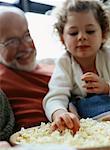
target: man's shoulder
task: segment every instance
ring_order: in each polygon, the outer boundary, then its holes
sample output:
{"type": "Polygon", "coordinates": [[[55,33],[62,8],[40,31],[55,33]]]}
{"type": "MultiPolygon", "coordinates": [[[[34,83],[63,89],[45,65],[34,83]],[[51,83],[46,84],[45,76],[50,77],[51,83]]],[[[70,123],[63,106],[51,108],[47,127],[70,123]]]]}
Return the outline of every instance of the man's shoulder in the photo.
{"type": "Polygon", "coordinates": [[[1,64],[0,65],[0,69],[5,69],[7,67],[5,65],[1,64]]]}
{"type": "Polygon", "coordinates": [[[16,71],[19,75],[20,73],[23,74],[28,74],[26,73],[31,74],[32,73],[46,75],[51,75],[53,73],[54,67],[56,65],[52,64],[38,64],[33,71],[29,71],[28,73],[28,71],[18,70],[13,69],[6,66],[2,64],[0,64],[0,72],[5,72],[3,73],[11,72],[15,73],[16,71]]]}
{"type": "Polygon", "coordinates": [[[0,76],[6,73],[6,75],[9,71],[9,70],[5,65],[1,64],[0,65],[0,76]]]}
{"type": "Polygon", "coordinates": [[[49,65],[51,64],[47,65],[49,64],[38,64],[35,69],[34,72],[35,73],[45,75],[52,75],[54,68],[55,65],[53,64],[49,65]]]}

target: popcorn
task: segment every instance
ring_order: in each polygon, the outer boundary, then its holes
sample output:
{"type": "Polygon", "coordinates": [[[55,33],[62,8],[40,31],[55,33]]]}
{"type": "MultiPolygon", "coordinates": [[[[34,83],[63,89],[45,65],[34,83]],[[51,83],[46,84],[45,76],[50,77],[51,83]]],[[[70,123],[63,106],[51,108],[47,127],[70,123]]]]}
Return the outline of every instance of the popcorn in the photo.
{"type": "Polygon", "coordinates": [[[90,118],[86,118],[88,119],[81,119],[80,122],[80,128],[74,136],[69,129],[66,129],[62,135],[59,131],[50,132],[52,131],[50,129],[51,123],[46,123],[48,124],[43,123],[39,126],[27,129],[21,129],[20,133],[19,131],[19,135],[16,139],[16,144],[24,144],[28,143],[45,144],[49,143],[50,144],[65,144],[72,147],[81,148],[99,147],[106,146],[110,146],[110,121],[100,121],[94,120],[90,118]]]}

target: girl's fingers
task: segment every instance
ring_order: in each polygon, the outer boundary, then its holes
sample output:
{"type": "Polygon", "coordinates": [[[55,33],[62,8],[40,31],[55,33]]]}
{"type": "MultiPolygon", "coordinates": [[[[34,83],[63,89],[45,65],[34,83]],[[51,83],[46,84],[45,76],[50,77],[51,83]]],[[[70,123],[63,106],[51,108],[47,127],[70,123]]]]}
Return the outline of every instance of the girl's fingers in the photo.
{"type": "Polygon", "coordinates": [[[82,86],[87,89],[91,88],[94,89],[92,88],[97,88],[98,84],[97,86],[97,82],[88,82],[82,86]]]}
{"type": "Polygon", "coordinates": [[[63,131],[65,128],[65,124],[62,118],[60,117],[56,119],[55,120],[52,124],[52,131],[59,130],[59,131],[63,131]]]}
{"type": "Polygon", "coordinates": [[[65,130],[65,128],[68,128],[74,131],[75,134],[77,130],[78,132],[80,125],[80,124],[79,120],[76,115],[73,114],[68,112],[69,113],[64,114],[61,116],[55,119],[56,120],[52,123],[51,128],[52,131],[59,130],[61,132],[65,130]]]}
{"type": "Polygon", "coordinates": [[[74,134],[75,133],[79,130],[80,126],[80,122],[78,118],[73,114],[69,114],[71,115],[72,122],[73,120],[73,126],[74,124],[72,131],[73,129],[74,134]]]}
{"type": "Polygon", "coordinates": [[[58,129],[58,128],[55,122],[52,122],[51,126],[51,130],[52,132],[58,129]]]}
{"type": "Polygon", "coordinates": [[[65,115],[67,115],[67,116],[63,118],[65,123],[66,127],[73,130],[75,134],[79,129],[80,127],[80,122],[77,116],[71,113],[69,113],[65,115]],[[64,118],[65,118],[65,119],[64,120],[64,118]]]}
{"type": "Polygon", "coordinates": [[[66,127],[70,129],[72,129],[74,125],[73,126],[73,122],[69,115],[70,114],[65,114],[62,116],[62,120],[64,121],[66,127]]]}
{"type": "Polygon", "coordinates": [[[86,82],[91,82],[89,81],[96,82],[98,79],[98,75],[95,74],[91,72],[90,73],[86,73],[82,75],[81,80],[85,81],[86,82]]]}

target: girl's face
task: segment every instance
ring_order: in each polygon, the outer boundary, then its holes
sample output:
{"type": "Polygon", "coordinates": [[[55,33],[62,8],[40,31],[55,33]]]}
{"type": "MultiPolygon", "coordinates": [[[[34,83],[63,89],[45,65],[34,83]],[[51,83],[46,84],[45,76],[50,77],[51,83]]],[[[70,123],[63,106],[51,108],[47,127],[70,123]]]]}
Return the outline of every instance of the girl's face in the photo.
{"type": "Polygon", "coordinates": [[[92,12],[93,11],[85,12],[76,12],[72,11],[74,12],[69,13],[67,19],[67,23],[65,24],[63,32],[62,37],[61,37],[68,51],[74,56],[76,60],[78,60],[86,58],[86,59],[89,58],[89,59],[95,57],[96,54],[100,47],[103,40],[102,36],[102,32],[101,28],[99,24],[95,18],[92,12]]]}

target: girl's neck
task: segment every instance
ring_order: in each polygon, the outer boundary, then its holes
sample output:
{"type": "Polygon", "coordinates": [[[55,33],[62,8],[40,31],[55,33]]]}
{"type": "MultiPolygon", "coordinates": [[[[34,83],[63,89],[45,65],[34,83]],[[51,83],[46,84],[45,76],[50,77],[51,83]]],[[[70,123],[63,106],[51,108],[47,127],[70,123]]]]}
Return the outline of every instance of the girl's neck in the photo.
{"type": "Polygon", "coordinates": [[[92,72],[97,74],[96,66],[92,67],[86,67],[88,66],[84,67],[81,66],[81,68],[83,72],[84,73],[88,72],[92,72]]]}
{"type": "Polygon", "coordinates": [[[95,62],[95,58],[93,59],[89,58],[91,59],[84,61],[86,60],[82,60],[81,62],[81,58],[79,62],[78,60],[79,65],[80,65],[83,72],[84,73],[89,72],[93,72],[97,74],[96,63],[95,62]]]}

